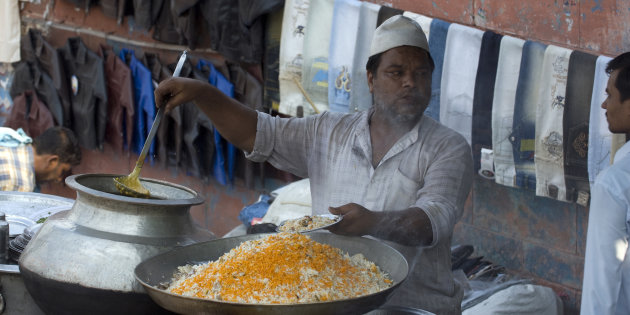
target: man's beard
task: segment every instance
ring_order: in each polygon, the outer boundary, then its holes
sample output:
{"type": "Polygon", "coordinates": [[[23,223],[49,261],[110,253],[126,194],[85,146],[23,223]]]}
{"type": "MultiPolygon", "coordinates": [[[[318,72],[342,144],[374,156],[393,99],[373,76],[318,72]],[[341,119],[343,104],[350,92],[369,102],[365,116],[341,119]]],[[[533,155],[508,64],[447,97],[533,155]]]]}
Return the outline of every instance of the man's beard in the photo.
{"type": "MultiPolygon", "coordinates": [[[[373,101],[374,106],[376,110],[385,118],[392,123],[401,124],[407,124],[412,122],[416,122],[420,119],[423,114],[424,110],[426,110],[426,105],[423,109],[419,109],[413,112],[403,113],[394,110],[395,107],[381,104],[383,103],[373,101]]],[[[405,106],[413,106],[409,104],[405,106]]]]}

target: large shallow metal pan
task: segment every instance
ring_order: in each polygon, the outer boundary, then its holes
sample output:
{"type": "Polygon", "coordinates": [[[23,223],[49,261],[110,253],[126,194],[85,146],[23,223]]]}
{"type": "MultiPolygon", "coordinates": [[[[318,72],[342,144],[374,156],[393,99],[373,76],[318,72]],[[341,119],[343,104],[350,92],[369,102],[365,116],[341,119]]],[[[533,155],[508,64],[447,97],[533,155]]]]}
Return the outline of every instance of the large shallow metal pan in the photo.
{"type": "Polygon", "coordinates": [[[236,303],[188,297],[170,293],[159,288],[162,283],[169,282],[178,266],[201,263],[216,259],[233,248],[238,246],[245,241],[264,237],[269,234],[257,234],[226,238],[181,247],[145,260],[135,268],[136,279],[142,284],[149,295],[157,304],[173,312],[185,314],[297,314],[301,315],[314,314],[361,314],[377,308],[386,302],[391,293],[404,281],[408,273],[408,264],[404,256],[396,250],[385,244],[376,240],[362,237],[347,237],[324,232],[308,233],[315,241],[333,246],[351,255],[361,253],[370,261],[374,262],[385,272],[389,274],[394,282],[392,287],[377,293],[356,298],[327,302],[296,304],[254,304],[236,303]]]}

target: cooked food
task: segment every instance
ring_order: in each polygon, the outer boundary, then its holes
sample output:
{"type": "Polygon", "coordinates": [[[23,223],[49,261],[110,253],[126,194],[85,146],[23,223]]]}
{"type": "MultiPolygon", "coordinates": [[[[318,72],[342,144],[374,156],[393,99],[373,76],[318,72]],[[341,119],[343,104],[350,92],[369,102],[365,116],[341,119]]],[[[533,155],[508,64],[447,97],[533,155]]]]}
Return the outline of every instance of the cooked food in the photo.
{"type": "Polygon", "coordinates": [[[286,232],[300,232],[304,231],[317,229],[334,223],[337,221],[333,217],[321,216],[307,216],[309,215],[296,219],[288,220],[279,226],[279,231],[286,232]]]}
{"type": "Polygon", "coordinates": [[[285,304],[306,303],[347,299],[379,292],[392,286],[394,282],[373,263],[366,260],[362,254],[350,256],[339,249],[326,244],[322,244],[312,240],[309,236],[297,233],[280,232],[260,239],[247,241],[215,260],[204,264],[180,266],[175,274],[167,290],[180,295],[241,303],[285,304]]]}

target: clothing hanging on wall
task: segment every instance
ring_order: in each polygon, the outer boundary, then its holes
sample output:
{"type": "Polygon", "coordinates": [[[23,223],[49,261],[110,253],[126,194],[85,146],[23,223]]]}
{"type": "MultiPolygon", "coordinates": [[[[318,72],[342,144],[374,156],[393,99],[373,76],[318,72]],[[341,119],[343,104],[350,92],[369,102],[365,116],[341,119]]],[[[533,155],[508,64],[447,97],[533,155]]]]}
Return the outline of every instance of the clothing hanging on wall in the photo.
{"type": "MultiPolygon", "coordinates": [[[[177,106],[164,115],[160,124],[158,127],[156,144],[158,161],[163,168],[173,167],[177,170],[180,165],[181,159],[183,133],[182,106],[177,106]]],[[[162,81],[171,77],[176,66],[176,63],[166,66],[161,63],[157,54],[149,53],[145,53],[143,58],[145,64],[152,73],[152,79],[155,85],[162,81]]],[[[180,78],[185,76],[180,73],[180,78]]]]}
{"type": "Polygon", "coordinates": [[[473,105],[472,127],[471,144],[474,161],[474,171],[478,172],[480,168],[481,148],[492,149],[492,118],[493,100],[499,55],[501,44],[502,35],[487,30],[483,35],[480,50],[480,55],[474,90],[473,105]]]}
{"type": "MultiPolygon", "coordinates": [[[[203,178],[207,182],[209,179],[214,149],[213,125],[204,113],[193,103],[186,103],[176,107],[181,109],[180,114],[181,114],[182,144],[180,161],[187,175],[203,178]],[[200,156],[209,156],[204,160],[200,160],[200,156]],[[205,151],[201,152],[202,148],[205,151]]],[[[183,77],[193,78],[202,81],[207,81],[207,76],[205,76],[193,66],[192,62],[188,58],[182,68],[180,76],[183,77]]]]}
{"type": "Polygon", "coordinates": [[[115,150],[121,153],[125,148],[130,149],[132,141],[134,116],[135,112],[133,93],[133,79],[129,68],[114,52],[111,48],[101,44],[99,52],[99,56],[104,59],[108,96],[106,135],[106,141],[112,144],[115,150]]]}
{"type": "MultiPolygon", "coordinates": [[[[28,62],[36,64],[46,73],[49,75],[59,96],[63,110],[60,113],[57,109],[51,110],[58,125],[62,125],[67,127],[71,127],[71,106],[69,84],[65,71],[63,57],[57,50],[44,39],[40,31],[32,28],[21,38],[21,49],[22,59],[28,62]]],[[[49,105],[57,106],[49,103],[49,105]]]]}
{"type": "Polygon", "coordinates": [[[266,20],[265,31],[265,49],[263,65],[263,70],[264,80],[263,84],[264,92],[264,104],[265,112],[270,112],[271,109],[278,110],[280,102],[279,77],[279,61],[282,23],[283,17],[283,11],[276,11],[268,16],[266,20]]]}
{"type": "MultiPolygon", "coordinates": [[[[120,50],[119,56],[130,68],[133,80],[134,89],[134,101],[135,107],[134,109],[135,117],[131,148],[137,155],[141,152],[146,138],[154,120],[155,112],[154,89],[150,70],[136,58],[134,50],[124,48],[120,50]]],[[[152,162],[155,150],[155,141],[149,147],[148,157],[152,162]]]]}
{"type": "Polygon", "coordinates": [[[41,69],[36,63],[32,63],[27,61],[16,63],[14,70],[14,79],[10,88],[10,95],[13,99],[18,95],[28,90],[36,91],[39,100],[43,102],[53,114],[53,118],[63,116],[63,111],[61,102],[57,91],[54,86],[53,80],[44,72],[41,69]]]}
{"type": "Polygon", "coordinates": [[[351,96],[352,68],[358,28],[359,24],[359,15],[361,6],[361,2],[357,0],[335,0],[331,31],[329,52],[328,85],[328,98],[329,110],[333,112],[340,112],[345,113],[349,112],[350,98],[351,96]]]}
{"type": "Polygon", "coordinates": [[[563,130],[562,125],[564,110],[568,69],[571,50],[556,46],[550,45],[546,48],[543,62],[538,105],[537,103],[536,128],[535,163],[537,184],[536,195],[548,197],[562,201],[566,201],[566,188],[564,176],[564,165],[563,130]]]}
{"type": "Polygon", "coordinates": [[[359,23],[356,38],[357,36],[351,73],[351,96],[349,110],[351,112],[366,110],[372,107],[372,94],[369,89],[367,78],[367,74],[366,65],[369,58],[370,47],[373,35],[376,28],[378,13],[381,6],[368,2],[361,2],[359,17],[359,23]]]}
{"type": "Polygon", "coordinates": [[[403,11],[399,9],[390,7],[388,6],[381,6],[377,17],[377,22],[376,27],[380,26],[382,23],[393,16],[403,14],[403,11]]]}
{"type": "Polygon", "coordinates": [[[22,128],[26,134],[32,138],[34,138],[42,134],[45,130],[54,126],[53,117],[52,115],[44,103],[39,100],[36,93],[31,90],[27,90],[13,98],[13,106],[11,112],[4,125],[6,127],[14,129],[22,128]]]}
{"type": "Polygon", "coordinates": [[[19,5],[18,1],[12,1],[0,1],[0,62],[15,62],[20,61],[20,18],[19,5]]]}
{"type": "Polygon", "coordinates": [[[573,51],[570,56],[566,89],[566,99],[563,117],[563,139],[565,156],[564,165],[565,180],[567,191],[567,200],[576,201],[581,205],[586,206],[589,198],[588,165],[588,150],[590,107],[597,56],[578,51],[573,51]]]}
{"type": "Polygon", "coordinates": [[[512,144],[515,140],[512,133],[513,127],[515,104],[515,97],[520,69],[524,40],[508,36],[503,36],[501,43],[493,100],[492,122],[493,134],[493,150],[495,166],[495,181],[499,184],[514,187],[516,174],[512,144]]]}
{"type": "Polygon", "coordinates": [[[171,0],[171,10],[173,25],[180,36],[179,44],[184,44],[194,50],[199,42],[198,28],[202,20],[200,9],[200,5],[198,0],[183,0],[173,1],[171,0]]]}
{"type": "Polygon", "coordinates": [[[453,129],[463,135],[469,143],[471,142],[472,114],[475,81],[479,59],[479,54],[483,32],[477,29],[457,24],[452,24],[448,31],[444,56],[444,61],[441,86],[440,107],[440,120],[442,124],[453,129]]]}
{"type": "MultiPolygon", "coordinates": [[[[230,143],[225,140],[216,129],[214,130],[215,150],[213,160],[213,174],[216,180],[223,185],[227,185],[229,183],[233,183],[235,162],[236,148],[230,143]],[[226,166],[227,168],[227,175],[226,172],[226,166]]],[[[208,78],[208,82],[214,86],[229,97],[234,98],[234,86],[228,79],[215,68],[213,64],[200,58],[197,64],[197,69],[201,70],[208,78]]]]}
{"type": "Polygon", "coordinates": [[[209,33],[210,47],[221,54],[225,58],[233,62],[260,63],[263,57],[263,43],[264,21],[261,17],[265,14],[273,11],[282,6],[284,0],[251,1],[247,0],[215,0],[211,1],[201,1],[200,9],[207,25],[209,33]]]}
{"type": "Polygon", "coordinates": [[[10,113],[13,104],[12,99],[10,95],[10,89],[13,81],[14,75],[14,71],[12,65],[9,63],[0,63],[0,126],[3,126],[6,119],[10,113]]]}
{"type": "Polygon", "coordinates": [[[540,84],[540,78],[542,71],[542,65],[547,45],[531,41],[526,41],[523,47],[520,70],[518,77],[518,83],[516,89],[516,98],[514,102],[514,120],[510,139],[512,139],[512,149],[514,156],[514,167],[516,171],[516,187],[532,190],[536,190],[536,168],[534,163],[534,159],[536,135],[536,108],[538,103],[540,84]]]}
{"type": "MultiPolygon", "coordinates": [[[[118,24],[121,24],[125,13],[126,3],[127,5],[127,0],[100,0],[99,3],[105,16],[116,20],[118,24]]],[[[165,2],[170,2],[169,0],[165,2]]]]}
{"type": "Polygon", "coordinates": [[[440,121],[440,108],[441,86],[446,41],[448,30],[451,25],[452,24],[436,18],[431,22],[430,33],[431,35],[428,41],[431,56],[435,65],[432,75],[431,94],[431,99],[427,108],[425,111],[425,115],[432,118],[437,121],[440,121]]]}
{"type": "Polygon", "coordinates": [[[281,33],[279,63],[279,85],[280,101],[278,110],[280,113],[292,116],[296,116],[297,112],[297,107],[304,105],[304,98],[295,81],[302,82],[302,73],[304,40],[309,11],[310,1],[287,0],[285,4],[281,27],[282,29],[281,33]]]}
{"type": "Polygon", "coordinates": [[[152,28],[155,23],[156,23],[162,9],[164,2],[169,0],[132,0],[133,8],[134,26],[143,30],[148,30],[152,28]]]}
{"type": "MultiPolygon", "coordinates": [[[[304,36],[303,51],[302,80],[301,83],[307,94],[320,112],[328,109],[328,85],[329,53],[332,23],[334,4],[334,0],[322,0],[311,2],[308,11],[308,18],[305,30],[317,30],[315,31],[306,31],[304,36]]],[[[314,113],[310,105],[304,105],[304,110],[306,116],[314,113]]]]}
{"type": "Polygon", "coordinates": [[[80,37],[71,37],[59,51],[63,58],[65,72],[70,88],[70,100],[72,107],[72,129],[75,133],[81,146],[88,149],[103,148],[107,118],[107,94],[103,61],[98,55],[87,48],[80,37]]]}

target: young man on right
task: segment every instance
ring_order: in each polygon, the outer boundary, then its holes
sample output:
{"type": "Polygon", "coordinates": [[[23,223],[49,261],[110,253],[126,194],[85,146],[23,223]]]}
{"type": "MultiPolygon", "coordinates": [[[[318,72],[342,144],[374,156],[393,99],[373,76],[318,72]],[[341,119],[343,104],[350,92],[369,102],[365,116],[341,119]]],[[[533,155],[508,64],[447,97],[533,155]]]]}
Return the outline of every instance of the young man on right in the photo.
{"type": "MultiPolygon", "coordinates": [[[[592,188],[592,195],[588,226],[581,308],[582,315],[630,314],[630,252],[629,248],[630,230],[630,142],[626,142],[616,153],[613,164],[599,174],[592,188]]],[[[611,60],[605,71],[610,75],[606,90],[607,97],[601,107],[606,110],[606,115],[610,131],[614,133],[625,133],[628,140],[630,133],[630,52],[626,52],[611,60]]]]}

